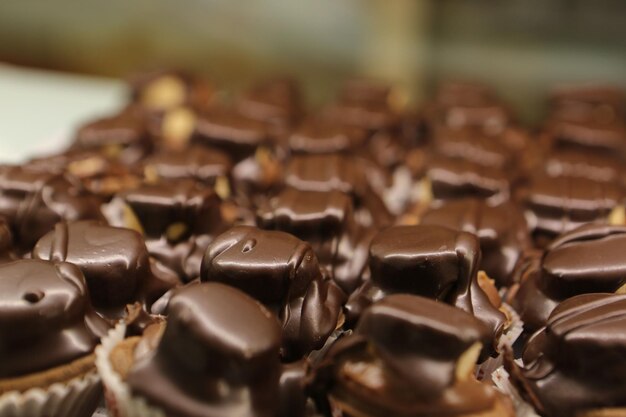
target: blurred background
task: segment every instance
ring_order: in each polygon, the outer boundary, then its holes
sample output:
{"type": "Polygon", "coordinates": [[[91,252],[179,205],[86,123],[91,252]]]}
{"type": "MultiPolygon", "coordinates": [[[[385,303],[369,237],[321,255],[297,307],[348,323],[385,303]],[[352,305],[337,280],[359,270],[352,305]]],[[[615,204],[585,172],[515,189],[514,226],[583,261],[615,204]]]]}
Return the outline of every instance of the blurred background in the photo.
{"type": "Polygon", "coordinates": [[[235,2],[223,0],[111,0],[104,2],[77,0],[25,0],[0,2],[0,62],[41,69],[108,78],[96,79],[29,73],[0,66],[1,115],[0,152],[9,153],[9,137],[22,136],[26,140],[46,132],[57,134],[62,125],[80,116],[112,107],[124,89],[115,81],[140,70],[167,67],[185,68],[207,76],[226,88],[239,89],[258,77],[272,73],[289,74],[303,81],[308,97],[315,103],[329,98],[342,78],[356,74],[388,80],[404,88],[414,104],[424,100],[442,78],[485,81],[513,105],[522,120],[530,124],[541,118],[546,90],[559,83],[601,81],[626,87],[626,3],[622,0],[326,0],[240,0],[235,2]],[[21,127],[27,114],[36,126],[21,127]]]}

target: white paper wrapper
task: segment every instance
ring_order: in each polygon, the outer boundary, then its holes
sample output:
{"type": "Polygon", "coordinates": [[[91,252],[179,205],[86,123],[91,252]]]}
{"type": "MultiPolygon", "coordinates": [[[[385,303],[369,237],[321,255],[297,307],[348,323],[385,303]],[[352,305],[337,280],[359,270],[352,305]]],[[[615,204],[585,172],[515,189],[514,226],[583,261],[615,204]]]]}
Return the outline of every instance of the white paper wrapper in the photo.
{"type": "Polygon", "coordinates": [[[39,388],[34,388],[24,392],[13,391],[0,395],[0,417],[91,417],[98,404],[102,394],[100,379],[95,370],[81,378],[76,378],[66,383],[56,383],[45,389],[39,388]]]}
{"type": "Polygon", "coordinates": [[[102,339],[101,344],[96,350],[96,365],[101,377],[104,388],[105,398],[110,417],[166,417],[165,413],[161,410],[148,406],[144,400],[139,398],[133,397],[128,387],[117,373],[113,369],[109,360],[110,353],[116,345],[123,341],[126,330],[126,324],[121,322],[102,339]]]}
{"type": "Polygon", "coordinates": [[[509,397],[513,403],[517,417],[539,417],[533,407],[525,401],[510,381],[508,372],[502,366],[493,372],[491,378],[496,388],[509,397]]]}

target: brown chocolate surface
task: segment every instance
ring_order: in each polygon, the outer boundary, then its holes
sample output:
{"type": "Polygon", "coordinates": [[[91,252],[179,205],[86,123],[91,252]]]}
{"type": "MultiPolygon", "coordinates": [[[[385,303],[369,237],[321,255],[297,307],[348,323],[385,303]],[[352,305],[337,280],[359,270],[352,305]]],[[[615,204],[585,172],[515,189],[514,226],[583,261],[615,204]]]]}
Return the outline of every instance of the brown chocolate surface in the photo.
{"type": "Polygon", "coordinates": [[[510,202],[494,206],[487,205],[484,200],[476,199],[460,199],[447,202],[426,212],[421,219],[421,224],[446,226],[474,234],[479,238],[482,256],[480,262],[479,268],[483,270],[500,286],[510,286],[514,280],[513,272],[517,264],[526,250],[530,249],[531,244],[526,221],[522,213],[516,205],[510,202]]]}
{"type": "Polygon", "coordinates": [[[53,231],[42,237],[33,250],[33,258],[61,262],[69,262],[79,267],[86,279],[94,305],[98,312],[108,318],[118,318],[122,316],[126,305],[138,301],[147,307],[177,283],[162,279],[160,275],[153,273],[145,244],[140,234],[133,230],[111,227],[96,221],[80,221],[67,223],[63,222],[56,225],[53,231]]]}
{"type": "Polygon", "coordinates": [[[0,362],[0,378],[10,378],[46,370],[65,364],[84,356],[92,354],[101,337],[108,331],[109,325],[94,312],[89,300],[89,295],[83,274],[76,266],[65,262],[55,263],[36,260],[20,260],[0,265],[0,354],[3,358],[0,362]]]}
{"type": "Polygon", "coordinates": [[[542,414],[548,417],[565,417],[588,411],[609,408],[622,408],[626,406],[626,387],[623,382],[626,377],[626,344],[623,336],[626,331],[626,296],[610,294],[587,294],[574,297],[560,304],[551,314],[545,327],[532,337],[526,345],[524,357],[525,365],[523,369],[514,368],[514,378],[528,398],[542,414]]]}
{"type": "Polygon", "coordinates": [[[275,316],[254,299],[231,287],[215,283],[205,283],[178,290],[172,298],[167,309],[168,319],[165,331],[155,351],[136,361],[128,375],[127,381],[134,394],[139,395],[171,416],[199,416],[223,417],[235,415],[248,416],[275,416],[278,409],[280,368],[279,354],[281,339],[280,326],[275,316]]]}
{"type": "Polygon", "coordinates": [[[261,302],[273,310],[280,318],[283,329],[283,356],[287,358],[298,358],[314,349],[319,349],[337,326],[344,296],[343,292],[333,283],[323,278],[318,261],[310,245],[287,233],[276,231],[265,231],[249,226],[236,226],[218,237],[207,249],[202,262],[201,281],[218,282],[238,288],[261,302]]]}
{"type": "MultiPolygon", "coordinates": [[[[505,319],[503,314],[491,304],[485,292],[478,286],[477,277],[480,250],[478,238],[469,233],[454,230],[439,226],[394,226],[384,230],[374,237],[370,249],[370,282],[365,282],[361,288],[351,295],[347,307],[349,318],[358,317],[364,306],[393,294],[402,293],[417,295],[441,301],[458,307],[474,315],[488,325],[491,331],[492,340],[496,341],[503,329],[505,319]]],[[[492,344],[485,343],[487,350],[493,347],[492,344]]]]}
{"type": "Polygon", "coordinates": [[[475,344],[488,337],[489,331],[485,325],[465,312],[435,301],[416,296],[405,295],[392,295],[374,304],[366,310],[353,335],[344,338],[336,344],[316,371],[317,382],[328,399],[332,410],[350,415],[377,416],[389,415],[400,416],[456,416],[489,412],[498,400],[494,389],[470,379],[460,380],[455,370],[462,354],[475,344]]]}
{"type": "Polygon", "coordinates": [[[514,306],[521,316],[527,330],[533,331],[545,325],[551,312],[559,302],[576,295],[591,293],[614,292],[626,283],[626,263],[623,257],[623,251],[626,244],[626,226],[606,226],[590,224],[577,229],[556,239],[547,249],[540,262],[528,269],[522,278],[522,284],[514,299],[514,306]]]}
{"type": "Polygon", "coordinates": [[[103,219],[100,210],[101,199],[85,190],[78,180],[74,176],[43,173],[29,170],[14,166],[1,166],[0,171],[0,215],[4,216],[10,226],[17,249],[21,252],[27,252],[32,248],[39,238],[53,228],[56,223],[62,220],[103,219]]]}

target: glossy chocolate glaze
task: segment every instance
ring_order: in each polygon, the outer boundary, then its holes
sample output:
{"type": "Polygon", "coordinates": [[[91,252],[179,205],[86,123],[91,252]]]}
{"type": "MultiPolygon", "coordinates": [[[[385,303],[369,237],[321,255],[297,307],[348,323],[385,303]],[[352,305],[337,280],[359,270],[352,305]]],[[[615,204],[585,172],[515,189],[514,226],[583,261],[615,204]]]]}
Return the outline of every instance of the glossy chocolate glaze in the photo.
{"type": "Polygon", "coordinates": [[[540,176],[533,179],[528,188],[523,193],[521,198],[526,214],[529,226],[539,241],[542,237],[553,238],[560,234],[568,232],[585,223],[593,222],[598,223],[606,223],[611,210],[621,203],[624,196],[623,192],[618,185],[611,183],[603,183],[584,178],[577,178],[563,177],[555,178],[540,176]]]}
{"type": "Polygon", "coordinates": [[[118,197],[131,208],[141,226],[149,253],[153,257],[177,273],[183,280],[188,281],[198,277],[200,272],[199,267],[205,249],[212,239],[228,227],[222,219],[221,210],[221,201],[213,188],[192,180],[178,180],[145,185],[133,190],[122,193],[118,197]]]}
{"type": "Polygon", "coordinates": [[[514,179],[511,173],[496,168],[484,166],[464,160],[457,160],[434,157],[428,165],[427,177],[430,181],[434,198],[438,200],[444,200],[468,197],[487,199],[492,205],[507,201],[510,197],[514,179]]]}
{"type": "Polygon", "coordinates": [[[288,359],[299,358],[312,350],[321,348],[328,337],[336,329],[345,295],[335,284],[323,278],[317,258],[310,245],[287,233],[276,231],[266,231],[248,226],[236,226],[215,239],[207,249],[202,262],[201,281],[220,282],[238,288],[263,303],[279,315],[283,329],[283,356],[288,359]]]}
{"type": "Polygon", "coordinates": [[[468,128],[462,129],[439,128],[434,131],[434,144],[435,152],[442,157],[453,159],[463,159],[476,164],[483,166],[495,168],[502,170],[514,170],[516,162],[514,153],[503,143],[496,138],[490,137],[480,131],[473,130],[468,128]]]}
{"type": "Polygon", "coordinates": [[[480,258],[480,250],[478,238],[472,234],[454,230],[439,226],[394,226],[381,231],[374,238],[371,245],[369,267],[371,276],[357,292],[353,293],[346,306],[349,318],[358,318],[363,307],[392,294],[403,293],[418,295],[444,302],[465,310],[487,324],[491,331],[492,344],[484,346],[489,350],[503,331],[505,316],[491,304],[487,296],[477,283],[477,275],[480,258]]]}
{"type": "Polygon", "coordinates": [[[220,149],[228,154],[237,162],[254,154],[258,147],[264,145],[269,145],[270,138],[265,124],[256,120],[250,119],[231,110],[222,109],[208,112],[199,115],[192,141],[197,144],[204,145],[220,149]]]}
{"type": "Polygon", "coordinates": [[[552,139],[556,146],[579,148],[594,152],[613,154],[623,156],[626,149],[626,125],[622,119],[609,124],[597,121],[579,122],[572,122],[558,121],[548,126],[548,131],[552,139]]]}
{"type": "Polygon", "coordinates": [[[4,217],[0,216],[0,263],[8,261],[12,259],[13,255],[12,253],[13,249],[13,240],[12,235],[9,224],[4,217]]]}
{"type": "Polygon", "coordinates": [[[126,304],[139,301],[147,308],[162,295],[177,283],[162,279],[160,275],[153,273],[146,247],[140,234],[133,230],[111,227],[95,221],[66,222],[57,223],[54,229],[39,240],[32,253],[33,258],[61,262],[69,262],[79,267],[86,279],[94,306],[101,315],[112,319],[122,317],[126,304]]]}
{"type": "Polygon", "coordinates": [[[574,297],[562,303],[552,312],[545,326],[529,340],[525,348],[523,369],[513,368],[513,377],[528,398],[542,414],[548,417],[569,417],[581,412],[606,408],[626,408],[626,402],[626,344],[623,336],[626,332],[626,295],[602,294],[587,294],[574,297]]]}
{"type": "Polygon", "coordinates": [[[101,337],[105,335],[109,328],[108,324],[95,313],[90,304],[88,291],[82,272],[75,266],[65,262],[55,263],[36,260],[21,260],[0,265],[0,353],[2,357],[0,364],[0,378],[12,378],[46,370],[69,363],[84,356],[92,354],[101,337]]]}
{"type": "Polygon", "coordinates": [[[236,101],[236,110],[246,117],[266,123],[270,126],[270,130],[280,132],[287,128],[296,122],[301,115],[302,111],[302,103],[300,87],[294,79],[286,77],[282,78],[275,78],[262,81],[253,86],[242,94],[236,101]]]}
{"type": "Polygon", "coordinates": [[[453,228],[474,234],[479,238],[482,256],[480,262],[479,268],[485,271],[489,277],[495,280],[498,286],[511,286],[514,278],[513,273],[524,252],[531,247],[530,237],[525,219],[522,213],[515,204],[508,202],[495,206],[487,205],[484,200],[474,199],[461,199],[447,202],[426,212],[422,217],[420,223],[426,225],[438,225],[453,228]]]}
{"type": "Polygon", "coordinates": [[[321,265],[330,269],[333,279],[348,295],[358,286],[362,274],[367,265],[369,247],[374,231],[360,226],[353,220],[354,213],[352,201],[349,196],[338,191],[319,192],[315,191],[301,191],[291,188],[286,188],[276,196],[268,200],[257,212],[257,223],[262,229],[280,230],[291,234],[311,244],[321,265]]]}
{"type": "Polygon", "coordinates": [[[232,162],[229,156],[225,153],[216,149],[211,149],[207,147],[194,145],[189,147],[182,151],[174,152],[161,152],[145,159],[144,166],[144,172],[146,176],[150,176],[154,175],[158,180],[170,180],[193,179],[206,184],[213,186],[219,177],[227,178],[232,168],[232,162]]]}
{"type": "Polygon", "coordinates": [[[130,165],[134,164],[147,155],[153,150],[153,145],[144,122],[139,115],[132,111],[123,111],[123,112],[89,122],[80,127],[76,134],[72,148],[76,150],[95,150],[103,153],[104,155],[130,165]]]}
{"type": "Polygon", "coordinates": [[[594,181],[621,184],[626,184],[626,173],[621,162],[616,158],[573,149],[557,149],[549,153],[544,162],[545,172],[550,176],[555,177],[559,177],[563,176],[567,177],[584,178],[594,181]]]}
{"type": "Polygon", "coordinates": [[[626,243],[626,226],[606,226],[589,224],[581,227],[556,239],[547,249],[540,262],[534,264],[522,275],[522,283],[513,301],[513,305],[520,314],[527,330],[533,331],[545,325],[552,310],[562,301],[573,296],[588,293],[615,292],[626,283],[626,264],[623,253],[626,243]]]}
{"type": "Polygon", "coordinates": [[[305,122],[292,132],[288,139],[288,144],[290,149],[293,154],[322,154],[345,153],[353,152],[362,146],[366,139],[366,132],[360,129],[347,127],[319,120],[312,119],[305,122]]]}
{"type": "Polygon", "coordinates": [[[327,155],[298,155],[291,158],[285,170],[284,181],[286,185],[302,191],[316,191],[320,192],[339,191],[352,197],[357,215],[357,222],[366,225],[371,225],[379,227],[391,224],[392,217],[381,198],[370,186],[367,177],[367,166],[361,160],[339,154],[331,154],[327,155]],[[369,223],[359,220],[359,213],[362,209],[368,219],[369,223]]]}
{"type": "Polygon", "coordinates": [[[101,199],[85,190],[74,176],[42,173],[12,166],[2,166],[0,170],[0,215],[5,217],[12,231],[16,247],[20,253],[30,251],[39,238],[52,229],[56,223],[62,220],[103,219],[100,209],[101,199]]]}
{"type": "Polygon", "coordinates": [[[167,308],[168,321],[164,332],[155,351],[137,360],[128,374],[127,381],[133,393],[146,399],[148,403],[161,409],[169,416],[186,417],[225,417],[230,416],[269,417],[277,415],[279,398],[280,358],[281,331],[277,318],[258,302],[234,288],[216,283],[206,283],[177,290],[167,308]]]}
{"type": "Polygon", "coordinates": [[[399,294],[390,296],[374,304],[366,310],[353,335],[345,337],[336,344],[316,371],[317,383],[322,390],[321,396],[328,395],[332,409],[343,411],[343,415],[376,416],[459,416],[491,411],[497,400],[497,393],[486,385],[470,379],[460,380],[456,370],[461,356],[471,347],[489,337],[489,330],[485,325],[467,313],[439,302],[416,296],[399,294]]]}

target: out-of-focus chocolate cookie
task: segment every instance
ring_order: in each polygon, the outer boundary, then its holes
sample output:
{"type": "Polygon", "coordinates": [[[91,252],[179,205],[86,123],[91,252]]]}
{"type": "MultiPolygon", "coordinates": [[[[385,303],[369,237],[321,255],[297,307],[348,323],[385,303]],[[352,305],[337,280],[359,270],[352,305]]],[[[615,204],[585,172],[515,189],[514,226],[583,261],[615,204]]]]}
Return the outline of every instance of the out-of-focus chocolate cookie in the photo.
{"type": "Polygon", "coordinates": [[[17,166],[2,166],[0,170],[0,215],[4,216],[12,232],[17,251],[23,253],[30,251],[39,238],[54,228],[55,224],[62,220],[103,219],[100,209],[102,199],[85,190],[78,179],[70,175],[51,174],[28,170],[17,166]]]}

